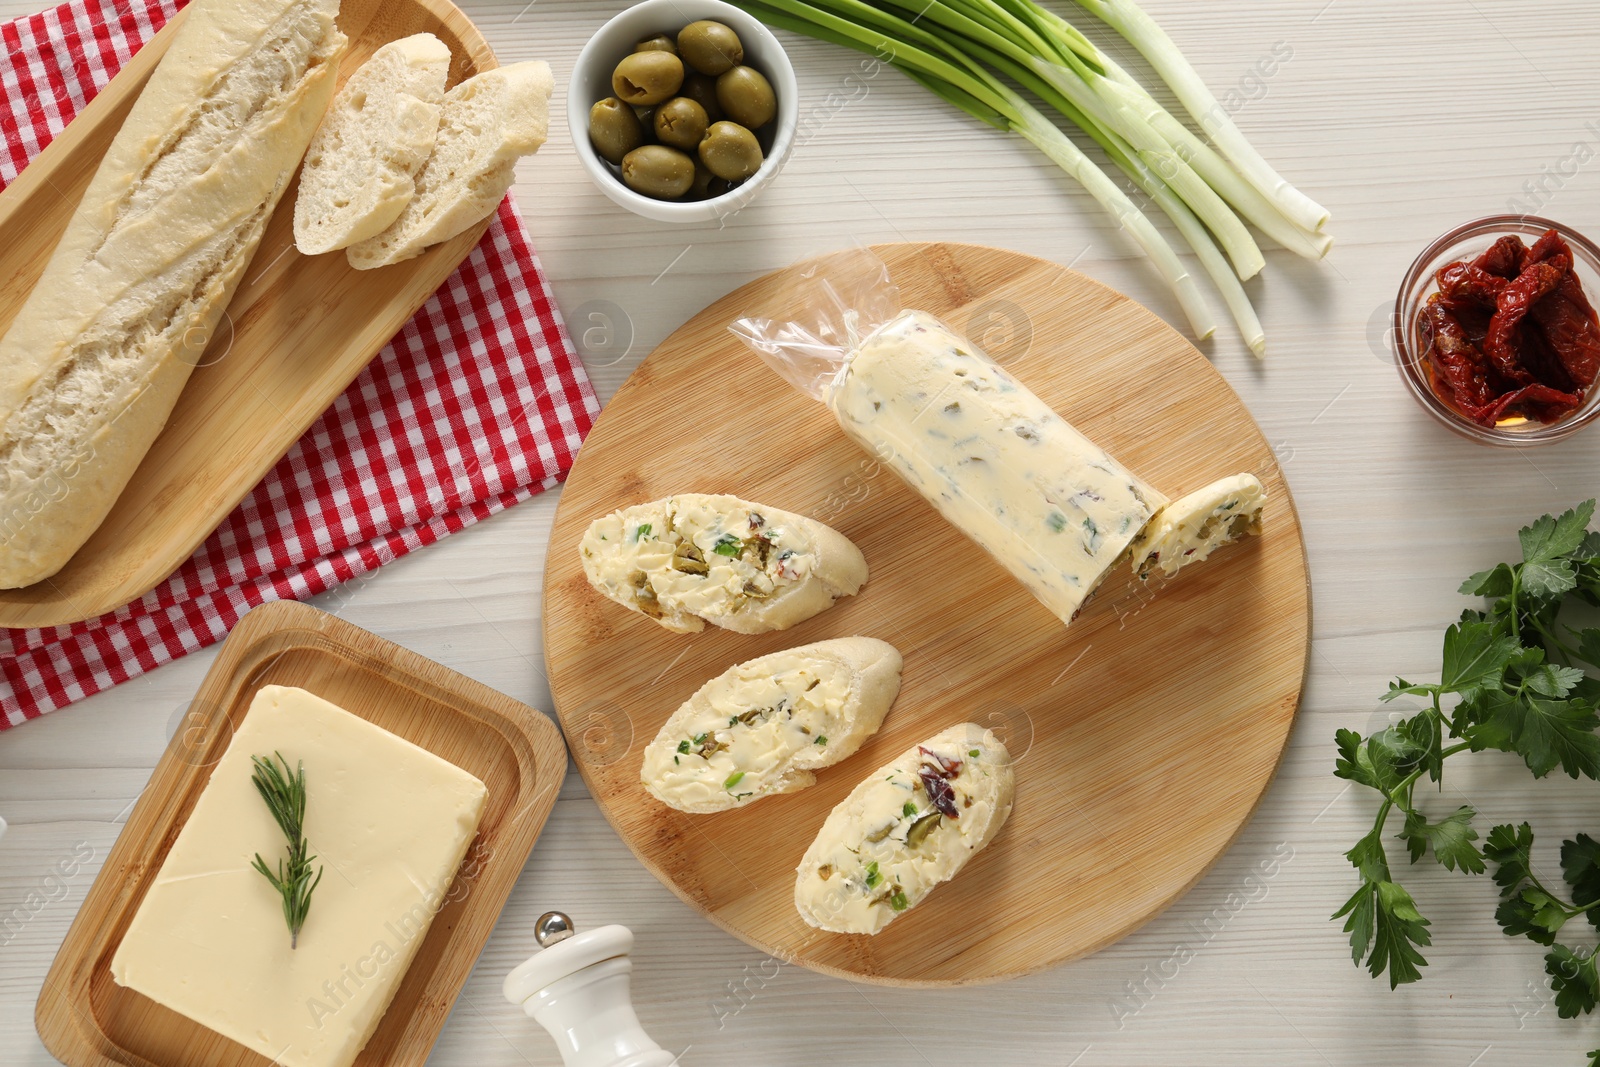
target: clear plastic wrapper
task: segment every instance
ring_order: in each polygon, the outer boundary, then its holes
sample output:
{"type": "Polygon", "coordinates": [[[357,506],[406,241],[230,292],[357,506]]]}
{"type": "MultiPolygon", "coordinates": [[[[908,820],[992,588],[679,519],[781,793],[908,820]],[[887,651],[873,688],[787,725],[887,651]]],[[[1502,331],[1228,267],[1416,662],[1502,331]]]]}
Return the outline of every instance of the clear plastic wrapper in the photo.
{"type": "Polygon", "coordinates": [[[786,380],[830,408],[844,432],[875,456],[1011,573],[1048,609],[1067,624],[1168,500],[1160,491],[1144,482],[1064,420],[980,348],[930,314],[903,308],[885,265],[865,249],[827,257],[809,266],[792,298],[792,319],[741,318],[730,328],[786,380]]]}

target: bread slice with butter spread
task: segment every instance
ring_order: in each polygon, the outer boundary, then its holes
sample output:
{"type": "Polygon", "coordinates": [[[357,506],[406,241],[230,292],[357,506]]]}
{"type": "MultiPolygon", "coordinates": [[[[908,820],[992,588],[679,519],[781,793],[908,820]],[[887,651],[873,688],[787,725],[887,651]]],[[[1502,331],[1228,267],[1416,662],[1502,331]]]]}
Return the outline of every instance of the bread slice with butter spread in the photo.
{"type": "Polygon", "coordinates": [[[457,236],[494,211],[514,181],[515,159],[536,152],[546,140],[553,77],[547,62],[529,61],[490,70],[464,81],[445,94],[435,147],[416,179],[415,193],[392,226],[346,249],[349,263],[357,269],[371,269],[411,259],[431,246],[457,236]]]}
{"type": "Polygon", "coordinates": [[[649,792],[668,806],[690,813],[710,813],[742,806],[767,796],[796,791],[814,784],[816,771],[844,760],[878,729],[900,689],[901,654],[887,642],[859,636],[824,641],[788,649],[740,663],[705,684],[669,718],[644,753],[640,777],[649,792]]]}
{"type": "Polygon", "coordinates": [[[448,47],[433,34],[419,33],[383,45],[341,87],[311,142],[302,167],[294,215],[295,244],[303,255],[316,255],[340,249],[378,234],[395,222],[414,195],[416,176],[434,149],[451,57],[448,47]]]}
{"type": "Polygon", "coordinates": [[[905,911],[921,903],[940,884],[951,879],[998,834],[1013,808],[1014,782],[1011,755],[995,734],[973,723],[963,723],[936,734],[870,775],[831,811],[798,866],[794,904],[807,925],[835,933],[876,934],[905,911]]]}
{"type": "Polygon", "coordinates": [[[839,596],[854,595],[867,580],[867,564],[859,549],[841,534],[812,519],[728,495],[683,494],[626,508],[594,521],[582,539],[580,553],[588,582],[608,598],[679,633],[702,631],[706,622],[737,632],[752,634],[784,629],[826,610],[839,596]]]}

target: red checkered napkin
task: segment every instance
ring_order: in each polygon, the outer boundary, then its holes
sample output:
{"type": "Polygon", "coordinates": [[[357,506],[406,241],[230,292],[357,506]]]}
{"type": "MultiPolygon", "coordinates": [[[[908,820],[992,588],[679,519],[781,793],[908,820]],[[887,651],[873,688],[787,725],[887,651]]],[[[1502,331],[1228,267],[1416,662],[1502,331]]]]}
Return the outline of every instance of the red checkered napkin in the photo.
{"type": "MultiPolygon", "coordinates": [[[[131,605],[87,623],[36,630],[0,630],[0,730],[119,683],[221,639],[244,612],[265,601],[316,595],[553,486],[563,477],[599,408],[513,203],[508,196],[479,246],[233,513],[167,582],[131,605]]],[[[0,188],[15,176],[113,76],[124,62],[183,5],[173,0],[76,0],[0,27],[0,188]]]]}

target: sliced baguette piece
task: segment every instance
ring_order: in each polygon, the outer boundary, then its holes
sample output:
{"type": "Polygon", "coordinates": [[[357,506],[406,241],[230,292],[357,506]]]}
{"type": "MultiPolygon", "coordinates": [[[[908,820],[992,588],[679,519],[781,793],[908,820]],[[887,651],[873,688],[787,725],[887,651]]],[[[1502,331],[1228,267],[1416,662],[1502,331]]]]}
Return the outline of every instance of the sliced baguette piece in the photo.
{"type": "Polygon", "coordinates": [[[593,521],[580,543],[580,553],[587,578],[600,593],[631,610],[645,614],[671,630],[684,633],[700,632],[706,622],[737,632],[751,634],[784,629],[824,611],[837,597],[855,594],[867,579],[867,564],[859,549],[841,534],[812,519],[727,495],[684,494],[626,508],[593,521]]]}
{"type": "Polygon", "coordinates": [[[649,792],[668,806],[689,813],[712,813],[746,805],[764,797],[803,789],[815,783],[814,771],[845,760],[877,731],[899,691],[902,656],[891,644],[859,635],[799,646],[740,663],[705,684],[669,718],[644,753],[640,777],[649,792]]]}
{"type": "Polygon", "coordinates": [[[553,78],[547,62],[527,61],[485,72],[461,83],[445,94],[435,148],[417,177],[415,194],[389,229],[347,248],[347,259],[355,269],[371,269],[411,259],[433,245],[456,236],[492,212],[513,184],[515,159],[536,152],[546,139],[553,78]]]}
{"type": "Polygon", "coordinates": [[[1148,578],[1158,569],[1166,578],[1175,575],[1183,566],[1204,560],[1217,549],[1260,531],[1260,516],[1268,494],[1253,474],[1241,473],[1212,483],[1162,507],[1151,520],[1130,547],[1133,570],[1141,579],[1148,578]]]}
{"type": "Polygon", "coordinates": [[[198,364],[261,240],[264,229],[331,98],[346,37],[333,26],[338,0],[196,0],[105,154],[35,286],[0,341],[0,589],[30,585],[56,573],[100,525],[166,421],[193,367],[198,364]]]}
{"type": "Polygon", "coordinates": [[[383,45],[340,87],[310,144],[302,168],[295,207],[294,230],[296,246],[303,255],[315,255],[341,249],[382,232],[398,218],[413,196],[416,176],[434,149],[451,58],[448,47],[431,33],[420,33],[383,45]]]}
{"type": "Polygon", "coordinates": [[[917,906],[935,887],[952,878],[997,835],[1013,808],[1014,781],[1011,756],[997,736],[977,724],[963,723],[937,734],[871,774],[831,811],[798,866],[794,903],[806,924],[835,933],[876,934],[906,910],[917,906]]]}

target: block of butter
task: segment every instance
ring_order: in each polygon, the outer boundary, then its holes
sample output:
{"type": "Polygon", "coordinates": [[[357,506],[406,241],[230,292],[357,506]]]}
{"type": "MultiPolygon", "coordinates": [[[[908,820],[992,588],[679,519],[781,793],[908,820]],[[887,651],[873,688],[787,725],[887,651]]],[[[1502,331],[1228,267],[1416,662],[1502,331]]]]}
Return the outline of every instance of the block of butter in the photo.
{"type": "Polygon", "coordinates": [[[259,690],[111,959],[114,980],[286,1067],[347,1067],[374,1032],[447,894],[479,824],[488,790],[481,781],[445,760],[302,689],[268,685],[259,690]],[[253,784],[251,756],[278,753],[304,768],[306,787],[305,836],[317,865],[325,870],[293,949],[279,894],[250,863],[258,852],[272,869],[286,852],[286,839],[253,784]]]}
{"type": "Polygon", "coordinates": [[[906,312],[867,337],[855,351],[827,400],[845,432],[880,459],[1006,569],[1064,623],[1070,623],[1101,580],[1167,500],[1067,422],[1005,370],[926,312],[906,312]]]}

